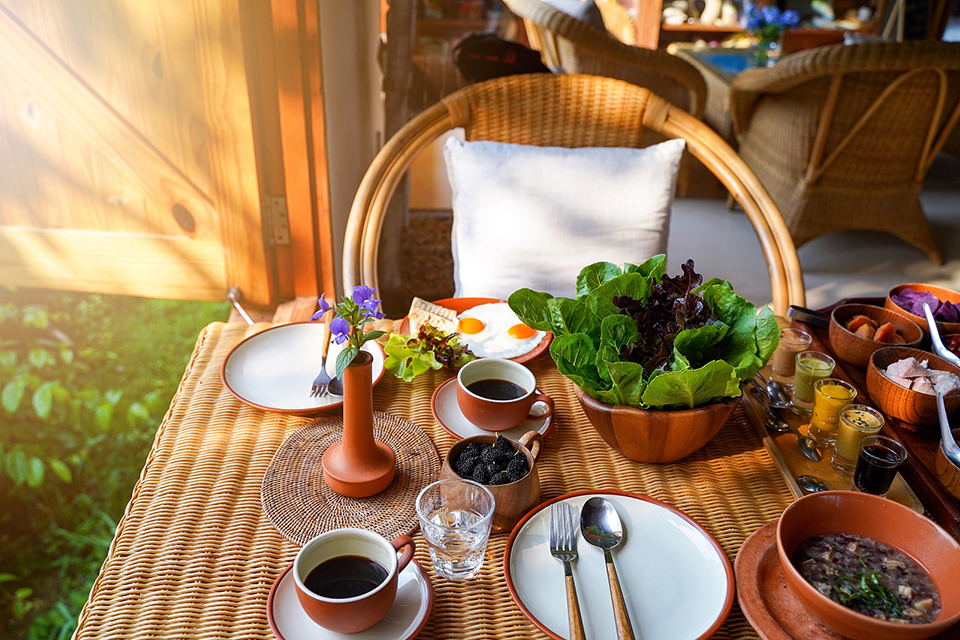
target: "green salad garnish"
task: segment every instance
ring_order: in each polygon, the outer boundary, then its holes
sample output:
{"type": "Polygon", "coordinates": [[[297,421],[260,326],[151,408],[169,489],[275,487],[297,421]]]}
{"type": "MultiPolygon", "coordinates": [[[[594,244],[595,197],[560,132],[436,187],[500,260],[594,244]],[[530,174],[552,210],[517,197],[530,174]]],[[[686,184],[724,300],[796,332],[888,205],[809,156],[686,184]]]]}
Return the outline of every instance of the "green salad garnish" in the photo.
{"type": "Polygon", "coordinates": [[[530,327],[555,333],[550,352],[561,373],[589,395],[605,403],[626,405],[649,409],[688,409],[740,396],[742,383],[750,380],[765,365],[779,344],[779,329],[772,310],[765,306],[761,310],[734,293],[730,283],[716,278],[704,283],[689,259],[682,267],[682,274],[672,278],[665,275],[665,256],[660,254],[639,265],[625,264],[623,269],[603,261],[585,267],[577,277],[576,299],[556,297],[529,289],[518,289],[508,300],[510,308],[530,327]]]}
{"type": "Polygon", "coordinates": [[[423,324],[416,336],[393,334],[384,346],[386,357],[384,364],[385,368],[397,377],[409,382],[416,376],[430,369],[439,369],[445,365],[452,369],[457,369],[477,357],[466,346],[460,343],[458,333],[446,333],[428,324],[423,324]]]}

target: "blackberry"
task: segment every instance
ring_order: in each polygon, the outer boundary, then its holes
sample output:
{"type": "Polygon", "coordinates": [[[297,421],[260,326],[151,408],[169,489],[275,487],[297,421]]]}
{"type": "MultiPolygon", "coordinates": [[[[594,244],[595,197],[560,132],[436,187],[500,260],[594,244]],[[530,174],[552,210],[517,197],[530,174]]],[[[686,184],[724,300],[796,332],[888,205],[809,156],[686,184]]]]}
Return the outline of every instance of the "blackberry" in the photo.
{"type": "Polygon", "coordinates": [[[521,479],[526,476],[529,471],[526,459],[524,456],[520,455],[513,458],[508,464],[506,470],[506,474],[511,483],[521,479]]]}
{"type": "Polygon", "coordinates": [[[481,449],[480,458],[485,464],[489,465],[495,462],[501,458],[501,452],[493,447],[485,446],[481,449]]]}
{"type": "Polygon", "coordinates": [[[498,472],[492,474],[487,484],[492,486],[496,485],[506,484],[512,481],[508,479],[506,472],[498,472]]]}
{"type": "Polygon", "coordinates": [[[490,480],[490,473],[483,464],[477,464],[473,470],[471,479],[481,484],[488,484],[490,480]]]}
{"type": "Polygon", "coordinates": [[[472,457],[465,457],[461,456],[454,464],[453,467],[454,471],[460,476],[464,478],[471,478],[475,467],[477,466],[477,459],[472,457]]]}

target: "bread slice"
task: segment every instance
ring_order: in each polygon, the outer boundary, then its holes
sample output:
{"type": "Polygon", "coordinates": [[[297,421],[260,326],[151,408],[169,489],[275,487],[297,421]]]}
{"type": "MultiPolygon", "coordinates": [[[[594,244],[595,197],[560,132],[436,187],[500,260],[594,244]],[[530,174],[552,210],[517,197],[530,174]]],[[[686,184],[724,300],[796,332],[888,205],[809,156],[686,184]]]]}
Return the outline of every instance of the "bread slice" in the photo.
{"type": "Polygon", "coordinates": [[[420,327],[424,324],[429,324],[446,333],[454,333],[457,329],[458,321],[456,312],[452,310],[416,297],[414,297],[408,315],[410,328],[409,333],[414,336],[419,333],[420,327]]]}

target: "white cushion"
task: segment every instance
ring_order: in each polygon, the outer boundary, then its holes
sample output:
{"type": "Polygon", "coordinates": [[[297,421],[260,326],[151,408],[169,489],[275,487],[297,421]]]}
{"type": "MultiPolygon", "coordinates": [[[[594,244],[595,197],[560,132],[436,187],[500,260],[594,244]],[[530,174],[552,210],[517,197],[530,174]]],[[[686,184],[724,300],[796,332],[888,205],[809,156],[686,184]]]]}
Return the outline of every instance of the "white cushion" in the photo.
{"type": "Polygon", "coordinates": [[[686,141],[679,139],[644,148],[567,148],[530,146],[483,141],[467,142],[451,138],[445,143],[444,154],[453,195],[452,245],[456,296],[506,298],[515,290],[526,287],[564,297],[575,297],[576,276],[583,267],[598,261],[641,263],[652,255],[666,252],[670,213],[678,169],[686,141]]]}
{"type": "Polygon", "coordinates": [[[600,9],[598,8],[593,0],[544,0],[545,3],[580,21],[591,25],[605,32],[605,27],[600,9]]]}

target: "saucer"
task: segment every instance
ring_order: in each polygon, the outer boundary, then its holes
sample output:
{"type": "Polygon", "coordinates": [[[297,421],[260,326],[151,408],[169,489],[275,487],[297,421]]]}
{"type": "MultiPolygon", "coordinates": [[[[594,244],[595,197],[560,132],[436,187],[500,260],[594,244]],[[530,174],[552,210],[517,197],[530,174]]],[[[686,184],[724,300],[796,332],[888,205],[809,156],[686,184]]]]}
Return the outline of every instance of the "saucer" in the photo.
{"type": "Polygon", "coordinates": [[[417,636],[427,621],[433,604],[433,591],[429,578],[417,561],[413,559],[399,575],[396,600],[384,618],[370,629],[347,635],[331,631],[316,624],[303,610],[297,597],[294,578],[291,573],[292,563],[284,570],[274,583],[267,601],[267,616],[271,629],[278,640],[341,640],[348,637],[354,640],[408,640],[417,636]]]}
{"type": "MultiPolygon", "coordinates": [[[[459,439],[477,435],[492,435],[493,431],[480,428],[466,418],[461,412],[457,399],[457,378],[452,378],[442,384],[434,391],[431,401],[431,410],[438,423],[449,433],[459,439]]],[[[553,424],[553,415],[544,418],[523,422],[508,430],[498,432],[509,438],[516,440],[529,431],[537,431],[543,436],[549,431],[553,424]]],[[[537,389],[536,393],[542,393],[541,389],[537,389]]]]}

